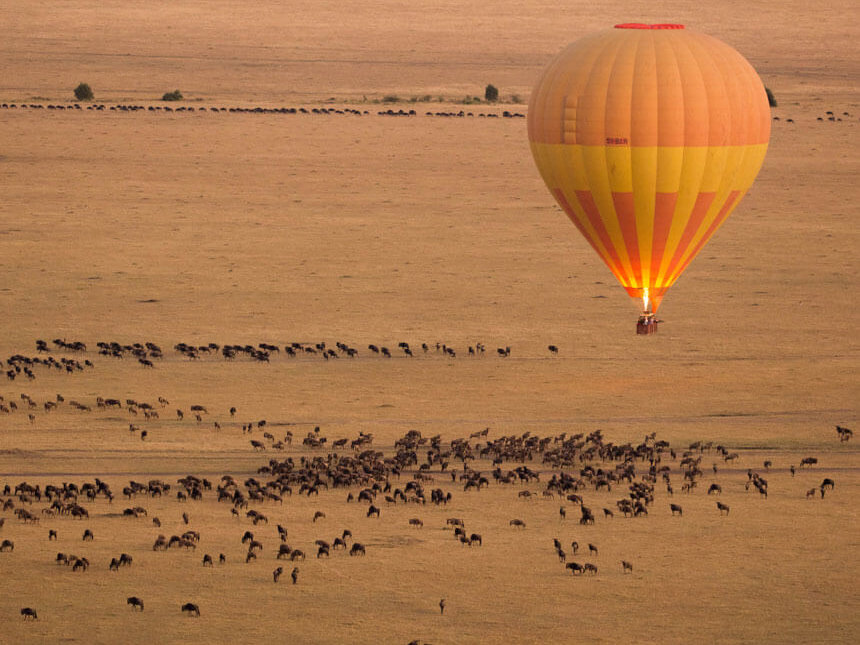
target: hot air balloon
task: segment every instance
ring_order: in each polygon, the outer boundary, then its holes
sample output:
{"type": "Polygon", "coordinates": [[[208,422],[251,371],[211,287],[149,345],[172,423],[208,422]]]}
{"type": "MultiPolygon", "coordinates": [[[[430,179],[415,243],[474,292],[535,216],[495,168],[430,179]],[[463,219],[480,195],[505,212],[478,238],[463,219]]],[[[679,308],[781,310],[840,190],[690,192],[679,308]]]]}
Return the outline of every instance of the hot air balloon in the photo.
{"type": "Polygon", "coordinates": [[[630,295],[644,303],[636,331],[647,334],[657,330],[655,314],[664,295],[750,188],[765,157],[770,130],[769,104],[763,84],[749,62],[734,49],[713,37],[673,24],[621,24],[573,42],[550,63],[532,93],[528,113],[528,134],[535,163],[551,194],[630,295]]]}

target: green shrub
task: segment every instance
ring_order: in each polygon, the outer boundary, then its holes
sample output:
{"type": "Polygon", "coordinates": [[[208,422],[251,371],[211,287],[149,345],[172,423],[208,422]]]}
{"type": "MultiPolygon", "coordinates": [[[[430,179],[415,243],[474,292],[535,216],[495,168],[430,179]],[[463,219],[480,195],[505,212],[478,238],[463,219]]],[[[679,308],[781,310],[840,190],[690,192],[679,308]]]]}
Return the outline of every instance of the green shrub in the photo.
{"type": "Polygon", "coordinates": [[[77,100],[82,101],[88,101],[93,99],[94,95],[93,91],[90,86],[86,83],[80,83],[74,90],[74,95],[77,100]]]}
{"type": "Polygon", "coordinates": [[[400,101],[400,97],[396,95],[387,95],[383,97],[382,102],[385,103],[396,103],[400,101]]]}
{"type": "Polygon", "coordinates": [[[777,102],[771,90],[767,87],[765,87],[766,94],[768,99],[768,102],[770,107],[777,107],[777,102]]]}
{"type": "Polygon", "coordinates": [[[488,84],[485,89],[485,97],[484,97],[487,102],[494,102],[498,101],[499,95],[499,91],[493,84],[488,84]]]}
{"type": "Polygon", "coordinates": [[[181,92],[177,89],[176,91],[170,92],[165,93],[162,97],[162,101],[178,101],[183,99],[181,92]]]}

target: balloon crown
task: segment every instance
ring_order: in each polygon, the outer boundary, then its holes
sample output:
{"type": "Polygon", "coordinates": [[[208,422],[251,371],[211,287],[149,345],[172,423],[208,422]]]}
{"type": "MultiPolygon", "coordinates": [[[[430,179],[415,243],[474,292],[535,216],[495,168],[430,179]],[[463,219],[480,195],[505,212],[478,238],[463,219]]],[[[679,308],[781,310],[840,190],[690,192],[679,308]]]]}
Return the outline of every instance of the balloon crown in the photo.
{"type": "Polygon", "coordinates": [[[620,29],[638,29],[661,30],[670,29],[668,30],[684,29],[684,25],[678,24],[654,24],[632,23],[616,24],[613,28],[620,29]]]}

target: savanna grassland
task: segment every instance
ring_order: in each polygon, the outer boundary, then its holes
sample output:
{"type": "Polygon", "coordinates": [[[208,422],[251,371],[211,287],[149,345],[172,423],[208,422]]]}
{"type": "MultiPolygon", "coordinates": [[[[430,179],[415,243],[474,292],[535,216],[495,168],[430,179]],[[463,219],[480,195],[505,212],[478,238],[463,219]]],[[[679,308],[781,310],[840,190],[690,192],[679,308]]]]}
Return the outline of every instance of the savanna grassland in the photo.
{"type": "Polygon", "coordinates": [[[0,554],[0,643],[297,642],[301,643],[684,642],[855,642],[858,638],[858,439],[840,441],[835,426],[858,428],[858,60],[856,11],[851,3],[675,3],[613,2],[565,7],[540,2],[404,3],[54,2],[4,6],[0,107],[0,360],[16,377],[0,376],[0,489],[9,484],[0,537],[15,544],[0,554]],[[753,189],[662,302],[660,333],[643,339],[632,333],[638,310],[549,196],[531,160],[523,118],[532,84],[560,47],[593,30],[632,21],[680,22],[723,39],[748,57],[777,98],[769,153],[753,189]],[[368,502],[348,499],[374,483],[369,473],[344,487],[322,475],[317,494],[286,494],[235,508],[215,491],[228,474],[247,497],[247,480],[270,481],[270,460],[357,459],[390,459],[408,431],[420,432],[415,461],[379,477],[378,517],[367,518],[368,502]],[[43,512],[53,501],[14,487],[93,482],[106,482],[115,499],[78,497],[87,519],[43,512]],[[653,487],[645,516],[625,517],[617,505],[632,483],[618,478],[630,463],[641,485],[651,456],[660,459],[653,487]],[[347,528],[365,556],[338,549],[318,559],[316,539],[331,542],[347,528]],[[200,534],[195,547],[153,551],[154,541],[191,530],[200,534]],[[275,344],[266,362],[241,351],[225,360],[223,346],[275,344]],[[187,474],[211,482],[200,499],[177,500],[187,474]],[[306,560],[277,560],[279,523],[306,560]],[[384,500],[413,480],[423,488],[427,503],[384,500]],[[170,484],[162,496],[122,493],[131,481],[170,484]],[[573,574],[558,560],[556,538],[569,562],[596,564],[597,575],[573,574]],[[75,110],[72,90],[80,81],[91,84],[96,98],[75,110]],[[543,491],[560,471],[583,483],[578,489],[543,491]],[[541,476],[502,483],[492,474],[527,467],[541,476]],[[483,539],[468,547],[455,538],[451,517],[483,539]],[[87,572],[54,562],[58,552],[88,559],[87,572]],[[473,101],[489,82],[501,90],[498,105],[473,101]],[[490,483],[465,491],[464,464],[490,483]],[[161,94],[179,88],[185,98],[166,113],[161,94]],[[690,460],[698,460],[697,487],[682,490],[690,460]],[[560,465],[549,454],[568,443],[574,460],[560,465]],[[119,357],[99,353],[99,341],[124,346],[119,357]],[[247,564],[249,529],[263,547],[247,564]],[[111,572],[109,562],[125,552],[134,563],[111,572]],[[750,484],[750,470],[766,481],[766,497],[750,484]],[[452,495],[447,505],[431,503],[434,488],[452,495]],[[62,347],[53,340],[85,342],[86,352],[62,347]],[[582,504],[594,511],[594,524],[580,524],[582,504]],[[200,618],[182,615],[186,601],[199,605],[200,618]],[[174,348],[181,342],[198,348],[194,359],[174,348]],[[142,613],[125,604],[130,595],[146,602],[142,613]],[[63,369],[10,358],[57,361],[63,369]],[[265,514],[269,522],[253,524],[249,509],[265,514]],[[120,407],[99,407],[98,399],[117,398],[120,407]],[[151,368],[132,354],[140,342],[151,368]],[[38,620],[22,619],[24,606],[37,610],[38,620]],[[368,347],[390,348],[390,359],[368,347]],[[21,508],[39,520],[21,521],[21,508]]]}

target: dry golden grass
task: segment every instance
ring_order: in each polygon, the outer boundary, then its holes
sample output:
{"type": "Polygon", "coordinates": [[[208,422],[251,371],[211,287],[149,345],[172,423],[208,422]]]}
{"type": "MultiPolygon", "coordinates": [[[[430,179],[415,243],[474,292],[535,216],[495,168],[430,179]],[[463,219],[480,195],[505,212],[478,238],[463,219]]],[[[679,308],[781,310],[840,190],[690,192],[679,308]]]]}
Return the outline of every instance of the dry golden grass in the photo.
{"type": "MultiPolygon", "coordinates": [[[[639,443],[651,431],[680,449],[701,438],[741,452],[738,463],[725,468],[715,453],[705,454],[703,483],[719,480],[732,513],[722,518],[703,488],[675,498],[685,516],[672,518],[662,485],[648,518],[601,517],[625,491],[583,493],[598,517],[594,527],[579,527],[575,506],[561,523],[556,500],[521,501],[519,484],[469,492],[434,475],[454,496],[449,508],[396,505],[373,521],[340,490],[267,506],[261,558],[246,566],[240,536],[251,522],[233,519],[225,503],[138,499],[164,526],[112,516],[130,503],[96,501],[89,522],[43,518],[38,526],[20,525],[7,510],[0,538],[15,540],[15,552],[0,554],[0,642],[206,642],[396,643],[577,642],[857,642],[857,441],[839,444],[833,425],[858,426],[857,259],[857,31],[850,4],[716,2],[713,6],[613,2],[572,8],[529,3],[433,3],[432,9],[393,2],[318,2],[302,7],[224,2],[16,4],[5,13],[0,103],[66,103],[78,81],[91,83],[98,101],[149,104],[176,87],[196,106],[340,106],[370,111],[364,116],[133,113],[3,110],[0,114],[0,304],[4,311],[0,355],[33,354],[35,338],[84,340],[95,368],[67,376],[37,368],[35,381],[3,381],[5,400],[109,397],[172,401],[160,420],[147,422],[123,412],[38,411],[32,424],[24,410],[0,417],[0,485],[106,479],[117,493],[129,479],[248,476],[276,453],[254,454],[240,425],[260,418],[299,437],[317,424],[330,440],[372,431],[382,451],[411,428],[450,440],[490,426],[490,435],[603,431],[610,441],[639,443]],[[532,165],[522,119],[423,117],[425,110],[522,111],[439,102],[396,105],[420,113],[411,119],[375,116],[382,96],[481,97],[486,82],[525,99],[541,68],[564,44],[588,31],[633,20],[683,22],[726,40],[750,59],[779,100],[768,158],[751,193],[663,301],[661,333],[643,340],[632,333],[637,309],[552,202],[532,165]],[[175,343],[324,342],[357,346],[356,360],[275,357],[270,364],[183,359],[169,349],[175,343]],[[153,370],[94,354],[99,340],[160,343],[167,355],[153,370]],[[566,576],[551,547],[553,538],[599,546],[595,578],[566,576]],[[306,551],[298,585],[271,582],[278,521],[289,527],[289,543],[306,551]],[[450,344],[459,356],[380,359],[365,350],[370,342],[395,348],[400,341],[450,344]],[[366,558],[314,559],[313,540],[331,539],[348,526],[369,549],[366,558]],[[203,538],[195,553],[152,553],[154,535],[180,533],[184,509],[203,538]],[[443,526],[454,515],[484,537],[484,547],[461,547],[443,526]],[[57,550],[88,556],[94,567],[82,575],[52,563],[57,550]],[[178,422],[169,411],[199,403],[211,409],[205,423],[178,422]],[[768,500],[744,489],[747,467],[760,471],[771,482],[768,500]],[[133,568],[110,573],[107,562],[124,551],[135,556],[133,568]],[[823,499],[804,498],[827,475],[837,487],[823,499]],[[787,468],[810,454],[820,463],[792,478],[787,468]],[[202,568],[202,553],[226,553],[228,565],[202,568]],[[124,603],[129,594],[144,598],[146,611],[134,614],[124,603]],[[199,621],[179,614],[188,599],[201,605],[199,621]],[[827,110],[851,114],[840,122],[818,122],[827,110]],[[480,341],[488,355],[470,359],[464,350],[480,341]],[[148,429],[147,442],[128,432],[129,421],[148,429]],[[37,608],[39,621],[20,620],[23,606],[37,608]],[[507,525],[514,516],[528,523],[522,532],[507,525]],[[621,573],[621,558],[635,564],[632,576],[621,573]],[[97,536],[91,544],[79,540],[86,526],[97,536]],[[410,517],[423,518],[424,529],[409,528],[410,517]]],[[[293,458],[316,453],[295,445],[293,458]]]]}

